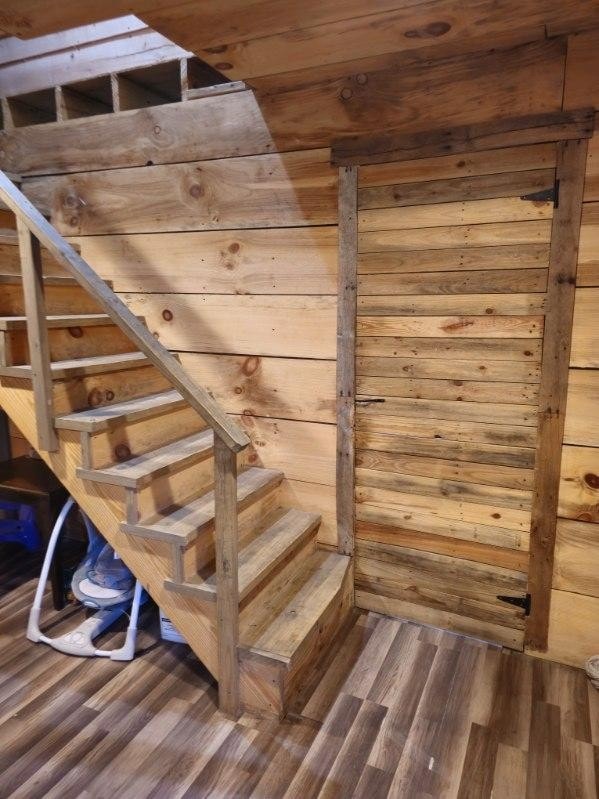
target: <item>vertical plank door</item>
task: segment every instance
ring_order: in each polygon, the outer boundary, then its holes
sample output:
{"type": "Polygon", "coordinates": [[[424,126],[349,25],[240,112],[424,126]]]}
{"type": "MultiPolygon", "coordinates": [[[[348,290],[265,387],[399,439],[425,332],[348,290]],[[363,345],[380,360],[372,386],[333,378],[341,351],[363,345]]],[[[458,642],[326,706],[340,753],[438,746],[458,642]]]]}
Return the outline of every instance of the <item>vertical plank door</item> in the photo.
{"type": "Polygon", "coordinates": [[[366,166],[358,169],[358,277],[356,367],[356,598],[358,606],[462,632],[518,649],[523,647],[531,536],[531,515],[538,443],[538,419],[556,175],[556,143],[548,143],[366,166]]]}

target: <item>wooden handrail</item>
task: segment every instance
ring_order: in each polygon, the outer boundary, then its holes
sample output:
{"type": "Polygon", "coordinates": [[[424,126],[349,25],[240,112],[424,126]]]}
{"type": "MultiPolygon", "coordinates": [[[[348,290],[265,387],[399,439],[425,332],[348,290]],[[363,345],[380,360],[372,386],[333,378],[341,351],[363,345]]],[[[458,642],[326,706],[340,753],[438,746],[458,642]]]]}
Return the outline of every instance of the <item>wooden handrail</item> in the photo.
{"type": "Polygon", "coordinates": [[[148,358],[213,429],[232,452],[240,452],[250,443],[247,435],[226,413],[206,391],[192,380],[175,357],[149,331],[91,267],[57,231],[19,189],[15,186],[4,172],[0,171],[0,197],[8,207],[39,241],[96,300],[113,321],[148,358]]]}

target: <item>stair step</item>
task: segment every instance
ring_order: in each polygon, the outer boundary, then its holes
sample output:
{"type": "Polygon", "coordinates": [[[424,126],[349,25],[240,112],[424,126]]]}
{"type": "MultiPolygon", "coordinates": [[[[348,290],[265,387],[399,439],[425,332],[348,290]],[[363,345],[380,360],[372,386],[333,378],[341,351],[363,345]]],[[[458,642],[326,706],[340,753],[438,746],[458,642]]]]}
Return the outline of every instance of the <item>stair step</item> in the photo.
{"type": "Polygon", "coordinates": [[[168,411],[184,408],[187,404],[178,391],[174,390],[167,391],[92,409],[60,416],[55,419],[55,426],[59,428],[92,433],[116,427],[120,425],[148,419],[168,411]]]}
{"type": "MultiPolygon", "coordinates": [[[[43,275],[43,282],[45,286],[78,286],[80,285],[76,279],[70,276],[52,275],[43,275]]],[[[22,279],[20,274],[8,274],[0,274],[0,285],[22,285],[22,279]]],[[[0,239],[0,245],[3,243],[0,239]]]]}
{"type": "MultiPolygon", "coordinates": [[[[121,523],[121,531],[150,539],[161,540],[186,545],[190,543],[214,521],[214,492],[210,491],[182,506],[178,506],[169,513],[168,509],[153,517],[135,524],[121,523]]],[[[283,473],[275,470],[252,467],[241,473],[238,478],[237,484],[238,512],[279,485],[283,478],[283,473]]]]}
{"type": "MultiPolygon", "coordinates": [[[[49,329],[60,328],[87,327],[111,325],[115,324],[107,314],[82,314],[80,315],[51,315],[46,317],[46,324],[49,329]]],[[[0,316],[0,330],[5,331],[18,331],[27,329],[27,318],[24,316],[0,316]]]]}
{"type": "MultiPolygon", "coordinates": [[[[52,378],[58,380],[136,368],[149,364],[149,359],[142,352],[132,352],[115,355],[95,356],[86,358],[52,362],[51,367],[52,378]]],[[[26,379],[32,379],[32,368],[30,364],[25,365],[0,367],[0,376],[7,376],[26,379]]]]}
{"type": "MultiPolygon", "coordinates": [[[[294,508],[277,513],[278,518],[259,535],[239,551],[238,562],[238,576],[239,596],[240,602],[275,569],[286,557],[300,546],[319,526],[321,518],[318,514],[308,513],[294,508]]],[[[212,601],[216,599],[216,576],[214,572],[205,578],[199,575],[182,583],[171,580],[165,582],[166,589],[188,593],[212,601]]]]}
{"type": "Polygon", "coordinates": [[[81,468],[77,469],[77,476],[81,479],[121,486],[128,488],[138,489],[149,483],[153,478],[164,474],[176,468],[181,468],[211,455],[213,448],[213,430],[202,431],[121,463],[101,469],[89,469],[81,468]]]}
{"type": "Polygon", "coordinates": [[[318,550],[304,560],[295,574],[282,585],[275,581],[253,599],[240,615],[240,647],[248,653],[274,659],[290,668],[294,667],[294,659],[299,656],[302,644],[316,627],[337,596],[346,574],[350,559],[346,556],[322,550],[318,550]]]}

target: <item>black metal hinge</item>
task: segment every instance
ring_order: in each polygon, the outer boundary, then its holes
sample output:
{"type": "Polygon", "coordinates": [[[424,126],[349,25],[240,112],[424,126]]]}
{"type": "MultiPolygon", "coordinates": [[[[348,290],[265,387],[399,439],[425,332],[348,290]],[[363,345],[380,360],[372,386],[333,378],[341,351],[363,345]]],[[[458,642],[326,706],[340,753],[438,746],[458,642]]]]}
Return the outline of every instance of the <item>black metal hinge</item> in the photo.
{"type": "Polygon", "coordinates": [[[554,208],[558,208],[559,204],[559,192],[560,182],[558,178],[554,184],[554,186],[548,189],[542,190],[525,195],[524,194],[520,199],[535,202],[553,202],[554,208]]]}
{"type": "Polygon", "coordinates": [[[531,608],[531,594],[527,593],[524,597],[511,596],[503,595],[497,595],[497,599],[503,602],[522,608],[525,612],[525,616],[529,616],[531,608]]]}

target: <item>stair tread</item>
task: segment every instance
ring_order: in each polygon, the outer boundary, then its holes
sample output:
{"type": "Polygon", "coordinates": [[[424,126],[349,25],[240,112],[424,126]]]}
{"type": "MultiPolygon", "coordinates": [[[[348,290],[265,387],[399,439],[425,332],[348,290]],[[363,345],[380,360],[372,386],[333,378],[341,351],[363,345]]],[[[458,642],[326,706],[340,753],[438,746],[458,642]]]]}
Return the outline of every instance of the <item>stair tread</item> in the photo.
{"type": "MultiPolygon", "coordinates": [[[[78,282],[75,278],[65,275],[66,276],[54,275],[43,275],[43,281],[45,286],[79,286],[78,282]]],[[[0,276],[0,285],[21,285],[23,281],[20,274],[1,273],[0,276]]],[[[3,244],[0,233],[0,245],[3,244]]]]}
{"type": "Polygon", "coordinates": [[[262,591],[240,614],[240,646],[254,653],[273,657],[289,664],[305,639],[334,599],[342,585],[349,563],[347,556],[318,549],[304,561],[294,576],[281,586],[274,584],[272,594],[266,597],[262,591]]]}
{"type": "MultiPolygon", "coordinates": [[[[121,528],[124,532],[146,534],[150,537],[166,540],[177,540],[183,543],[190,543],[200,530],[214,520],[214,492],[210,491],[182,506],[178,506],[170,512],[166,510],[162,513],[136,524],[122,523],[121,528]]],[[[237,481],[238,505],[242,505],[261,495],[267,490],[281,482],[284,473],[276,470],[252,467],[240,473],[237,481]]]]}
{"type": "MultiPolygon", "coordinates": [[[[62,315],[50,315],[46,316],[46,324],[48,328],[79,327],[109,325],[115,324],[107,314],[99,313],[98,314],[62,315]]],[[[0,330],[19,330],[26,329],[27,325],[27,317],[23,316],[0,316],[0,330]]]]}
{"type": "MultiPolygon", "coordinates": [[[[121,369],[134,368],[150,362],[146,355],[140,352],[132,352],[113,355],[92,356],[85,358],[51,362],[51,375],[55,379],[101,373],[121,369]]],[[[0,367],[0,375],[29,379],[32,374],[32,367],[28,364],[23,365],[0,367]]]]}
{"type": "Polygon", "coordinates": [[[168,410],[186,406],[186,402],[177,390],[173,389],[113,404],[57,417],[55,423],[57,428],[76,430],[88,432],[96,432],[123,423],[148,418],[168,410]]]}
{"type": "MultiPolygon", "coordinates": [[[[317,514],[294,509],[280,509],[276,515],[276,519],[254,539],[239,551],[238,560],[238,583],[240,600],[242,599],[274,568],[305,538],[318,527],[321,517],[317,514]]],[[[186,581],[186,585],[209,595],[216,595],[216,576],[214,572],[204,579],[200,574],[186,581]]],[[[177,584],[173,582],[173,588],[178,588],[177,584]]]]}
{"type": "Polygon", "coordinates": [[[98,469],[78,469],[77,473],[80,478],[132,488],[140,487],[152,477],[164,472],[177,465],[182,466],[187,461],[191,461],[204,454],[209,454],[213,448],[213,431],[208,429],[173,442],[124,462],[118,463],[109,467],[98,469]]]}

